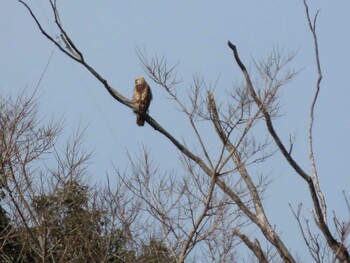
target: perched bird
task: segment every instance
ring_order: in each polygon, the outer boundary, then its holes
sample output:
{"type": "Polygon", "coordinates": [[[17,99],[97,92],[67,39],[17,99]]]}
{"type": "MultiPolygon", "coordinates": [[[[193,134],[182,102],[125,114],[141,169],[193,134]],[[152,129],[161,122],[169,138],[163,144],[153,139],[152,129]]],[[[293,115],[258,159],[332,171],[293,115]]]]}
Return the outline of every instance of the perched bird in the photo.
{"type": "Polygon", "coordinates": [[[135,87],[134,87],[132,100],[135,112],[137,117],[136,122],[138,126],[144,126],[145,121],[140,114],[137,113],[137,111],[144,113],[146,113],[150,105],[150,103],[152,99],[152,95],[150,87],[142,76],[139,76],[135,78],[135,87]]]}

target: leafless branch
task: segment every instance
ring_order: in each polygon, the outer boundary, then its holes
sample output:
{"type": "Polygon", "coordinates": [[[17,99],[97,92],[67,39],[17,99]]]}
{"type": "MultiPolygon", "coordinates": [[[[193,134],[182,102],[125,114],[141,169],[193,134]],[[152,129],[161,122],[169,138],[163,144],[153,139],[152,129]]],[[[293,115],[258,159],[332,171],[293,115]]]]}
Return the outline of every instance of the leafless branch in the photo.
{"type": "Polygon", "coordinates": [[[242,233],[237,229],[234,229],[234,234],[238,236],[245,244],[255,255],[259,261],[261,263],[267,263],[268,261],[267,257],[264,252],[261,248],[259,241],[256,238],[253,243],[247,236],[242,233]]]}
{"type": "Polygon", "coordinates": [[[323,194],[320,188],[315,160],[313,146],[313,136],[314,114],[315,108],[318,96],[320,91],[322,78],[322,74],[320,61],[318,43],[316,31],[316,23],[319,12],[318,10],[314,18],[314,22],[312,23],[310,18],[309,9],[306,0],[303,0],[305,8],[306,15],[310,30],[312,34],[314,45],[315,55],[315,59],[317,70],[318,75],[315,86],[315,93],[311,105],[309,121],[309,131],[308,129],[309,134],[308,138],[309,142],[309,157],[311,164],[312,173],[312,177],[318,196],[320,200],[324,221],[327,222],[327,213],[326,202],[323,194]]]}

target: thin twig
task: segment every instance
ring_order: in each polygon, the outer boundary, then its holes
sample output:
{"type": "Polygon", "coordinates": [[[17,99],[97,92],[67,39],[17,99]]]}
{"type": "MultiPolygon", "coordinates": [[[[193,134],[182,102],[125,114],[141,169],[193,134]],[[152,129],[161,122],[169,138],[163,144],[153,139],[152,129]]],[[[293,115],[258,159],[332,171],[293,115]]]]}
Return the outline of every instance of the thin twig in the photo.
{"type": "Polygon", "coordinates": [[[208,193],[204,202],[204,205],[201,212],[196,220],[193,224],[192,228],[188,235],[187,239],[182,247],[180,257],[179,255],[180,261],[180,262],[184,262],[184,260],[188,252],[191,242],[193,242],[193,239],[198,230],[199,227],[203,221],[204,218],[206,217],[213,194],[217,177],[215,176],[217,175],[213,174],[210,179],[210,186],[208,190],[208,193]]]}

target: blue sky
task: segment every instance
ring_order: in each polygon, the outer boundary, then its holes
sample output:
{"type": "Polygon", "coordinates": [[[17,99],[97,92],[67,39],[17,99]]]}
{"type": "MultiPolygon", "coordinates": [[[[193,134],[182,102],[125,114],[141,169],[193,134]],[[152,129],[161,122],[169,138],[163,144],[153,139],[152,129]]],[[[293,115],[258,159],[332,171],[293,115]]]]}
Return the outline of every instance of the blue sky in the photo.
{"type": "MultiPolygon", "coordinates": [[[[131,96],[135,76],[144,74],[136,53],[136,46],[146,49],[149,55],[164,55],[170,64],[178,63],[178,76],[184,80],[178,88],[185,94],[189,88],[194,74],[202,75],[207,83],[219,81],[217,89],[228,89],[237,81],[242,81],[242,76],[226,44],[229,39],[236,44],[244,63],[253,71],[254,65],[251,58],[258,60],[266,57],[275,45],[287,52],[297,51],[297,55],[290,66],[301,71],[294,81],[283,88],[281,100],[283,117],[275,122],[276,128],[285,142],[291,133],[297,133],[294,155],[306,171],[310,171],[307,155],[307,129],[309,109],[316,77],[312,40],[306,21],[302,1],[255,0],[247,1],[155,1],[88,1],[78,0],[73,1],[58,1],[62,23],[89,63],[115,88],[126,96],[131,96]]],[[[91,182],[105,182],[106,172],[113,176],[113,163],[123,170],[128,167],[126,152],[137,153],[143,143],[150,151],[162,169],[175,168],[178,154],[175,148],[164,138],[147,125],[142,128],[137,127],[131,110],[117,103],[85,69],[59,52],[55,46],[42,36],[26,10],[17,1],[3,0],[0,10],[0,70],[1,74],[0,95],[17,94],[23,90],[33,91],[51,54],[52,58],[48,69],[38,90],[41,117],[46,121],[52,117],[65,120],[65,136],[80,126],[87,126],[85,148],[95,151],[90,170],[91,182]]],[[[320,181],[329,205],[329,214],[333,210],[346,217],[341,191],[345,190],[350,195],[350,176],[348,170],[350,142],[350,119],[348,115],[350,108],[349,76],[350,38],[348,33],[350,1],[309,1],[310,11],[313,15],[317,9],[321,9],[317,26],[321,60],[324,77],[316,112],[315,137],[316,161],[319,169],[320,181]]],[[[275,179],[265,201],[273,223],[278,225],[285,238],[287,244],[294,252],[298,251],[298,238],[287,238],[296,229],[288,227],[294,223],[287,203],[297,204],[305,201],[307,188],[289,167],[277,156],[267,169],[275,179]]],[[[183,140],[190,146],[196,145],[193,135],[186,127],[185,119],[177,110],[160,87],[148,80],[153,92],[154,99],[150,108],[151,116],[178,138],[183,140]]],[[[46,1],[28,1],[50,34],[56,34],[51,12],[47,7],[46,1]]],[[[263,168],[256,166],[257,172],[263,168]]]]}

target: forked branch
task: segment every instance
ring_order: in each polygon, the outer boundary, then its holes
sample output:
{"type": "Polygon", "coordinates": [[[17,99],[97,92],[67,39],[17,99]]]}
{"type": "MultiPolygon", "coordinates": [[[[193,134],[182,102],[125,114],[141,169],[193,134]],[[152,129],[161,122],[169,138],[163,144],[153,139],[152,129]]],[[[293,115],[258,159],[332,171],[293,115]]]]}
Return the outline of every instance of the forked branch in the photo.
{"type": "Polygon", "coordinates": [[[133,105],[131,101],[109,85],[106,79],[105,79],[83,59],[82,53],[76,46],[66,32],[64,31],[60,21],[57,14],[57,8],[55,4],[51,1],[50,1],[53,13],[54,13],[56,25],[57,25],[60,32],[62,39],[66,46],[66,48],[61,45],[59,41],[56,40],[47,32],[45,30],[30,7],[22,0],[18,0],[28,11],[38,27],[42,34],[50,41],[59,48],[59,50],[72,59],[81,64],[98,80],[101,82],[113,98],[132,109],[133,105]]]}
{"type": "Polygon", "coordinates": [[[238,236],[244,243],[255,255],[258,259],[260,263],[267,263],[268,261],[267,257],[263,250],[262,249],[258,240],[256,238],[253,243],[245,234],[241,233],[238,229],[234,229],[234,234],[238,236]]]}

